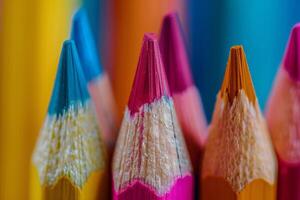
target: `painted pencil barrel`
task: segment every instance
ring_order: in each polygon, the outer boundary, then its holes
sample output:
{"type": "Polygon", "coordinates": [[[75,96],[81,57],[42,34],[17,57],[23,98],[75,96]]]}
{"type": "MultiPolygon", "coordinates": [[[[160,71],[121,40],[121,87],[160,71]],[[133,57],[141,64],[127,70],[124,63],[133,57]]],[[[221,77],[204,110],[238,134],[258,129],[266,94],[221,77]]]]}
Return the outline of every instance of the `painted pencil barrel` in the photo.
{"type": "Polygon", "coordinates": [[[104,200],[109,199],[108,190],[109,192],[109,184],[106,183],[109,181],[108,171],[102,171],[96,172],[91,175],[83,188],[76,187],[68,178],[62,178],[53,186],[42,186],[36,167],[32,165],[31,168],[31,176],[30,189],[31,187],[30,196],[30,200],[100,200],[104,200]]]}
{"type": "Polygon", "coordinates": [[[26,1],[20,0],[0,0],[0,88],[0,164],[0,199],[19,200],[17,199],[28,200],[29,192],[29,166],[31,154],[39,131],[40,126],[43,120],[51,92],[52,82],[55,75],[55,70],[53,63],[57,64],[61,43],[67,36],[68,29],[72,11],[78,1],[44,0],[30,0],[26,1]]]}
{"type": "Polygon", "coordinates": [[[299,200],[300,198],[300,189],[299,191],[300,183],[300,163],[289,163],[282,160],[278,157],[278,188],[277,199],[280,200],[284,200],[288,199],[299,200]]]}
{"type": "Polygon", "coordinates": [[[116,200],[138,200],[142,199],[153,200],[183,200],[187,199],[192,200],[193,198],[193,178],[190,176],[185,176],[185,177],[177,179],[174,184],[166,194],[162,195],[157,195],[157,192],[150,187],[146,185],[140,181],[136,181],[125,189],[123,191],[119,192],[114,191],[113,194],[113,199],[116,200]]]}
{"type": "Polygon", "coordinates": [[[239,192],[235,192],[228,183],[227,181],[222,178],[213,177],[209,177],[202,180],[201,186],[202,184],[202,195],[200,199],[205,200],[214,200],[218,199],[227,200],[275,200],[276,194],[276,186],[267,182],[266,181],[261,179],[257,179],[251,182],[247,185],[239,192]]]}

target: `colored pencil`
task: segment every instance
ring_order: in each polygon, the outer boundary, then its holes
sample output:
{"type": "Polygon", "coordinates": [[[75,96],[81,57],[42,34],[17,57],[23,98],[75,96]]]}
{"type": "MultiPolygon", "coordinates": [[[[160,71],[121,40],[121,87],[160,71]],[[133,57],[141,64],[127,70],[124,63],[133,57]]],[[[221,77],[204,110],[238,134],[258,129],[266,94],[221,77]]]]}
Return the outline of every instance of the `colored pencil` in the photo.
{"type": "Polygon", "coordinates": [[[129,96],[134,76],[136,64],[139,55],[140,43],[145,32],[155,32],[159,31],[159,26],[164,15],[171,10],[175,9],[183,15],[184,6],[184,0],[165,0],[167,1],[155,0],[147,1],[133,0],[129,3],[125,1],[113,0],[112,3],[112,10],[113,16],[111,36],[113,39],[111,50],[112,55],[109,62],[112,66],[110,67],[112,72],[112,85],[116,100],[118,112],[118,121],[121,122],[124,113],[123,113],[129,96]]]}
{"type": "Polygon", "coordinates": [[[160,38],[159,42],[162,56],[164,63],[165,70],[171,95],[173,98],[175,108],[179,123],[180,123],[191,159],[194,170],[197,176],[200,167],[200,163],[204,142],[206,138],[206,120],[203,111],[200,96],[198,90],[195,86],[191,73],[181,27],[178,17],[175,13],[170,13],[164,17],[164,18],[160,34],[160,38]]]}
{"type": "Polygon", "coordinates": [[[189,200],[193,199],[193,182],[192,169],[187,151],[179,124],[178,124],[172,98],[170,95],[167,81],[157,39],[154,34],[145,34],[136,73],[129,100],[124,116],[116,146],[113,162],[113,196],[115,200],[127,200],[142,199],[157,200],[168,199],[189,200]]]}
{"type": "Polygon", "coordinates": [[[258,105],[246,59],[242,46],[235,46],[231,48],[223,83],[221,89],[218,94],[213,117],[209,130],[203,162],[202,173],[202,199],[244,200],[275,200],[276,192],[276,175],[277,171],[276,167],[276,159],[269,136],[268,130],[258,105]]]}
{"type": "Polygon", "coordinates": [[[47,0],[30,0],[26,1],[20,0],[0,0],[0,25],[0,97],[0,169],[0,199],[11,200],[20,199],[27,200],[29,195],[29,173],[30,159],[36,138],[44,118],[51,92],[52,83],[55,76],[55,70],[53,63],[58,63],[60,45],[67,36],[72,14],[71,13],[76,3],[75,1],[47,0]]]}
{"type": "Polygon", "coordinates": [[[293,27],[291,34],[283,60],[282,65],[278,73],[277,78],[270,97],[266,114],[268,123],[278,159],[278,183],[277,194],[279,200],[294,199],[300,199],[300,189],[299,191],[300,183],[300,53],[300,23],[293,27]]]}
{"type": "Polygon", "coordinates": [[[71,38],[75,41],[81,63],[85,77],[88,82],[88,88],[92,98],[95,105],[97,115],[101,131],[104,138],[103,138],[107,145],[112,149],[114,145],[116,138],[117,129],[116,128],[116,115],[114,99],[111,88],[109,76],[107,74],[103,69],[98,56],[96,47],[89,24],[87,16],[85,10],[82,8],[74,15],[73,20],[73,24],[71,34],[71,38]]]}
{"type": "Polygon", "coordinates": [[[64,42],[63,46],[51,100],[48,109],[48,113],[35,148],[32,161],[32,190],[36,193],[31,197],[36,200],[45,199],[49,200],[78,199],[84,199],[88,200],[99,199],[106,199],[108,194],[107,181],[108,176],[106,172],[106,153],[100,136],[95,114],[92,109],[92,104],[81,67],[74,41],[69,40],[64,42]]]}

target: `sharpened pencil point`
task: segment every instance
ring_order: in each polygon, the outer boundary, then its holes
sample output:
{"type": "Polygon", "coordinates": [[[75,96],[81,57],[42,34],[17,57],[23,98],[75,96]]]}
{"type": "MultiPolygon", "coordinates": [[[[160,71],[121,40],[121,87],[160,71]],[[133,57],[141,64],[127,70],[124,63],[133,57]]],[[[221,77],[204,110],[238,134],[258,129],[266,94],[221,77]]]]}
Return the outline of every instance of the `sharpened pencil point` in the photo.
{"type": "Polygon", "coordinates": [[[48,110],[48,114],[53,114],[60,115],[65,111],[72,105],[82,104],[90,98],[88,92],[86,83],[81,67],[77,51],[75,44],[73,40],[66,40],[63,45],[60,58],[58,69],[55,82],[54,88],[48,110]]]}
{"type": "Polygon", "coordinates": [[[72,28],[71,33],[71,37],[74,41],[75,42],[82,67],[85,77],[88,82],[96,78],[101,74],[102,74],[102,66],[100,65],[99,58],[94,38],[93,37],[86,12],[83,8],[80,8],[76,13],[73,18],[72,28]]]}
{"type": "Polygon", "coordinates": [[[234,99],[238,94],[240,90],[244,90],[245,93],[251,102],[254,103],[256,102],[256,98],[254,88],[252,82],[251,77],[246,59],[246,57],[242,46],[234,46],[230,49],[230,53],[227,65],[223,82],[221,89],[221,97],[227,97],[230,103],[232,103],[234,99]]]}
{"type": "Polygon", "coordinates": [[[289,41],[287,47],[283,61],[283,65],[285,69],[289,74],[292,79],[298,82],[299,80],[300,82],[300,22],[293,27],[289,41]]]}
{"type": "Polygon", "coordinates": [[[132,114],[138,111],[141,106],[146,103],[150,103],[157,99],[158,99],[165,95],[169,96],[169,90],[163,65],[160,52],[157,38],[155,34],[145,34],[141,51],[133,85],[128,104],[128,106],[132,114]]]}
{"type": "Polygon", "coordinates": [[[108,189],[106,186],[108,181],[107,170],[106,149],[103,144],[101,136],[94,111],[93,103],[89,95],[87,85],[82,70],[74,41],[68,40],[63,44],[54,87],[47,115],[36,144],[32,159],[31,175],[33,198],[37,200],[44,199],[52,200],[63,199],[75,199],[79,200],[88,199],[92,200],[99,199],[107,199],[109,194],[108,189]]]}
{"type": "Polygon", "coordinates": [[[179,19],[176,13],[170,13],[164,17],[161,30],[160,35],[159,43],[161,52],[170,89],[171,94],[178,93],[183,91],[193,84],[192,78],[189,65],[188,58],[186,51],[185,43],[182,30],[179,19]]]}

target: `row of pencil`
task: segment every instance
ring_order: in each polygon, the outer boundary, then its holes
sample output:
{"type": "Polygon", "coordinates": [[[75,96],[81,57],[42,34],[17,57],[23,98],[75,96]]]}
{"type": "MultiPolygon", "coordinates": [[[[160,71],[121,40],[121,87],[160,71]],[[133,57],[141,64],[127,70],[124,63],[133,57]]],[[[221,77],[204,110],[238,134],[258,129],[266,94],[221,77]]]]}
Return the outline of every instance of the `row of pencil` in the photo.
{"type": "Polygon", "coordinates": [[[137,199],[160,200],[190,200],[196,197],[202,199],[216,199],[265,200],[277,198],[283,200],[300,199],[300,127],[300,94],[299,90],[300,72],[300,24],[293,28],[284,58],[270,99],[265,121],[259,107],[242,45],[231,48],[223,82],[217,97],[212,123],[208,126],[203,113],[200,95],[193,82],[180,23],[176,15],[172,13],[165,16],[159,37],[151,33],[145,33],[131,92],[120,128],[117,121],[114,99],[110,84],[110,80],[100,63],[85,11],[81,9],[74,15],[70,39],[64,42],[62,49],[53,91],[45,121],[36,145],[32,160],[30,196],[32,200],[47,199],[107,199],[126,200],[137,199]]]}

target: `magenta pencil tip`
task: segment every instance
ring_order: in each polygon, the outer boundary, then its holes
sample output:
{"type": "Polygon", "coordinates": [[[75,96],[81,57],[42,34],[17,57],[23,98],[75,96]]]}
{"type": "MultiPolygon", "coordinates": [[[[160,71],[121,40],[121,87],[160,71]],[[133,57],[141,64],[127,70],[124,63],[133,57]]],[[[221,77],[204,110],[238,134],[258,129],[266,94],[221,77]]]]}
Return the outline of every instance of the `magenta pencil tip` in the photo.
{"type": "Polygon", "coordinates": [[[300,82],[300,22],[293,27],[288,44],[286,50],[285,55],[283,61],[283,65],[285,69],[289,74],[292,79],[298,82],[299,80],[300,82]]]}
{"type": "Polygon", "coordinates": [[[145,32],[143,41],[146,42],[156,42],[157,41],[157,37],[155,33],[146,33],[145,32]]]}
{"type": "Polygon", "coordinates": [[[169,96],[169,90],[162,60],[159,48],[157,37],[156,34],[148,33],[144,35],[143,42],[135,76],[130,96],[129,98],[128,107],[132,115],[133,114],[138,111],[141,106],[147,103],[150,103],[157,99],[158,99],[165,95],[169,96]]]}
{"type": "Polygon", "coordinates": [[[181,92],[183,91],[191,85],[193,85],[193,80],[191,75],[189,63],[184,40],[183,33],[178,17],[176,13],[172,12],[165,16],[163,21],[159,40],[160,48],[161,52],[170,89],[171,94],[181,92]]]}
{"type": "Polygon", "coordinates": [[[164,21],[169,21],[170,22],[174,20],[176,21],[178,17],[179,16],[175,13],[177,12],[171,12],[167,14],[164,16],[164,21]]]}

